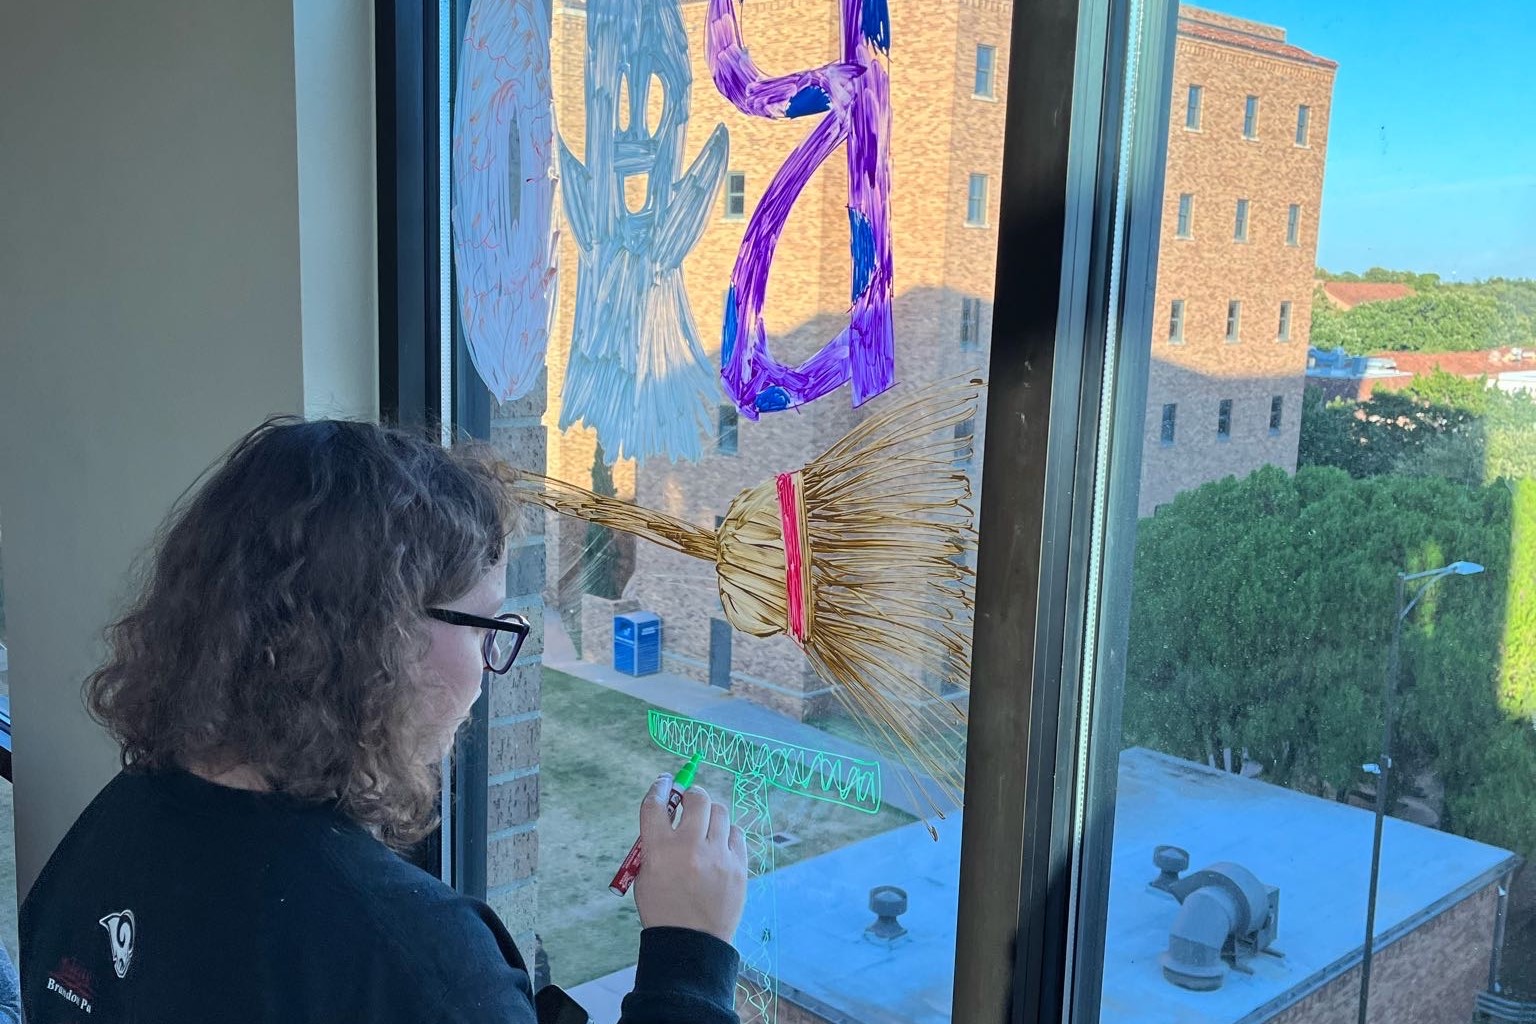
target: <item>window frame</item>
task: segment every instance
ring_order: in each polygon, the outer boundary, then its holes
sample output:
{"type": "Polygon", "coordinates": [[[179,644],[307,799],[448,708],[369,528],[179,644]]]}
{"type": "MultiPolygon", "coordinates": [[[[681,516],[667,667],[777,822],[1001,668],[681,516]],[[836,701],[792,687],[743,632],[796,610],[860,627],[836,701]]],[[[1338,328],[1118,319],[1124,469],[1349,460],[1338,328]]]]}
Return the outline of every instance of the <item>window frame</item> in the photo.
{"type": "Polygon", "coordinates": [[[996,100],[997,46],[978,42],[976,46],[972,97],[976,99],[996,100]],[[985,91],[975,87],[981,83],[983,74],[982,65],[982,55],[984,51],[988,56],[988,62],[985,72],[985,91]]]}
{"type": "MultiPolygon", "coordinates": [[[[1152,294],[1161,230],[1177,9],[1167,0],[1042,0],[1014,6],[1006,62],[1032,70],[1003,83],[1007,101],[997,217],[997,279],[1018,300],[993,307],[982,500],[967,781],[968,803],[1007,808],[999,815],[968,814],[963,823],[953,1011],[955,1020],[1027,1022],[1063,1018],[1071,1005],[1095,1019],[1107,897],[1110,821],[1091,817],[1085,831],[1069,825],[1090,784],[1100,797],[1114,780],[1088,777],[1069,726],[1086,713],[1111,736],[1118,732],[1118,707],[1088,698],[1080,655],[1086,648],[1124,646],[1124,624],[1092,615],[1088,536],[1099,512],[1092,501],[1097,468],[1114,448],[1104,485],[1117,497],[1107,507],[1134,509],[1151,354],[1115,338],[1147,336],[1158,316],[1152,294]],[[1101,417],[1105,372],[1116,381],[1109,399],[1124,412],[1101,417]],[[1143,142],[1123,153],[1125,121],[1143,142]]],[[[375,0],[379,222],[380,399],[385,416],[413,427],[488,435],[490,405],[458,338],[441,329],[445,278],[442,192],[446,131],[439,111],[468,4],[461,0],[375,0]]],[[[444,781],[443,829],[412,858],[468,895],[484,894],[488,718],[481,698],[444,781]]],[[[1115,530],[1104,553],[1117,566],[1125,531],[1115,530]]]]}
{"type": "Polygon", "coordinates": [[[729,221],[737,221],[746,219],[746,208],[745,191],[746,175],[744,171],[727,170],[722,196],[722,219],[729,221]],[[739,211],[732,209],[737,203],[740,207],[739,211]]]}
{"type": "Polygon", "coordinates": [[[1241,342],[1242,299],[1229,299],[1227,314],[1227,323],[1225,341],[1230,344],[1235,344],[1241,342]]]}
{"type": "Polygon", "coordinates": [[[1236,200],[1234,219],[1234,242],[1245,245],[1249,240],[1250,200],[1245,197],[1241,197],[1236,200]]]}
{"type": "Polygon", "coordinates": [[[1169,330],[1167,341],[1174,344],[1182,344],[1185,340],[1185,325],[1187,309],[1186,300],[1182,298],[1176,298],[1171,300],[1169,312],[1169,330]]]}
{"type": "Polygon", "coordinates": [[[1273,395],[1271,401],[1269,425],[1269,436],[1274,437],[1280,436],[1283,430],[1284,418],[1284,395],[1273,395]]]}
{"type": "Polygon", "coordinates": [[[1299,247],[1300,243],[1301,209],[1301,204],[1297,203],[1288,204],[1287,219],[1286,246],[1291,247],[1299,247]]]}
{"type": "Polygon", "coordinates": [[[1186,95],[1184,129],[1191,132],[1201,132],[1203,115],[1203,94],[1204,88],[1202,84],[1191,83],[1187,86],[1186,95]]]}
{"type": "Polygon", "coordinates": [[[1298,104],[1296,129],[1294,139],[1294,145],[1298,148],[1310,148],[1310,114],[1311,108],[1309,104],[1298,104]]]}
{"type": "Polygon", "coordinates": [[[1180,193],[1178,197],[1175,230],[1175,238],[1181,240],[1188,240],[1193,238],[1192,224],[1194,193],[1180,193]]]}
{"type": "Polygon", "coordinates": [[[1242,137],[1247,141],[1257,141],[1259,137],[1259,125],[1260,97],[1255,94],[1247,94],[1245,98],[1244,114],[1242,128],[1242,137]]]}
{"type": "Polygon", "coordinates": [[[963,296],[961,310],[960,351],[976,351],[980,350],[981,299],[970,296],[963,296]]]}
{"type": "Polygon", "coordinates": [[[715,452],[723,456],[734,456],[739,455],[740,432],[739,423],[739,412],[733,404],[726,402],[718,405],[716,421],[717,426],[715,452]],[[727,436],[730,440],[727,445],[727,436]]]}
{"type": "Polygon", "coordinates": [[[985,228],[990,226],[987,217],[987,207],[989,200],[989,175],[984,173],[970,172],[967,179],[965,226],[973,228],[985,228]],[[973,214],[973,210],[979,206],[979,210],[973,214]]]}
{"type": "Polygon", "coordinates": [[[1276,339],[1280,342],[1288,342],[1292,340],[1292,325],[1294,309],[1293,300],[1285,299],[1280,302],[1279,320],[1276,339]]]}
{"type": "Polygon", "coordinates": [[[1218,401],[1218,410],[1216,440],[1220,443],[1230,442],[1232,435],[1232,427],[1234,404],[1233,398],[1223,398],[1218,401]]]}
{"type": "Polygon", "coordinates": [[[1178,403],[1164,403],[1161,411],[1160,434],[1160,442],[1162,447],[1171,447],[1176,444],[1177,434],[1177,413],[1178,403]]]}

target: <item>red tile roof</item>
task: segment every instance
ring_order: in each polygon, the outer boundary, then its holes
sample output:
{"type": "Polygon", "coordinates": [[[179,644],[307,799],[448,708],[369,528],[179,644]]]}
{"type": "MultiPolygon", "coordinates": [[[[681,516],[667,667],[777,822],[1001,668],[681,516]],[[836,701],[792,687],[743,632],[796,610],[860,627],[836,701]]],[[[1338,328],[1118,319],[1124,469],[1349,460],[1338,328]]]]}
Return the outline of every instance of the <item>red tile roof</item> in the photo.
{"type": "Polygon", "coordinates": [[[1400,372],[1415,375],[1428,374],[1437,369],[1462,377],[1494,376],[1505,371],[1529,368],[1531,361],[1510,360],[1504,350],[1495,350],[1432,353],[1412,352],[1381,352],[1379,356],[1393,361],[1400,372]]]}
{"type": "Polygon", "coordinates": [[[1266,54],[1329,69],[1337,69],[1337,62],[1320,56],[1285,42],[1200,21],[1180,17],[1178,29],[1180,35],[1228,46],[1266,54]]]}
{"type": "Polygon", "coordinates": [[[1387,301],[1405,298],[1416,294],[1413,288],[1405,284],[1385,282],[1366,282],[1329,281],[1321,283],[1325,294],[1337,305],[1346,310],[1365,303],[1387,301]]]}

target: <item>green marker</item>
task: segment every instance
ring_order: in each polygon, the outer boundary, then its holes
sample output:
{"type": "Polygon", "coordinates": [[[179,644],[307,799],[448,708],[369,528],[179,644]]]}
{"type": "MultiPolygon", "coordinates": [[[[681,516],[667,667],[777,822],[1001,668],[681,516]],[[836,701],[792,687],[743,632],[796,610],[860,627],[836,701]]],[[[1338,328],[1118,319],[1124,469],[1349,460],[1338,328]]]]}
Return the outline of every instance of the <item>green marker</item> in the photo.
{"type": "MultiPolygon", "coordinates": [[[[610,884],[609,891],[618,896],[626,895],[639,873],[642,861],[642,850],[641,841],[638,837],[610,884]]],[[[703,760],[703,752],[697,752],[675,776],[668,800],[668,818],[674,820],[685,791],[690,787],[703,760]]]]}

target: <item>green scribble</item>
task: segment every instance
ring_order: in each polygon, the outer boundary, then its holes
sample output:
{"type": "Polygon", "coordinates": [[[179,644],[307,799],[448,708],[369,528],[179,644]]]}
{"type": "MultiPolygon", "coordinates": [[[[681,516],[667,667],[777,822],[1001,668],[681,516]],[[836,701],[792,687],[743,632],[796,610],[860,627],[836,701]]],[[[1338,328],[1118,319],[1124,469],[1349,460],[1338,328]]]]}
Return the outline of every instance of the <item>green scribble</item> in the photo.
{"type": "Polygon", "coordinates": [[[733,775],[732,819],[743,831],[747,849],[751,896],[739,934],[758,937],[753,947],[741,950],[743,972],[757,987],[743,986],[739,1002],[745,1005],[741,1024],[775,1024],[777,999],[776,895],[771,876],[774,869],[775,849],[768,796],[771,790],[779,789],[872,814],[880,812],[882,787],[879,763],[797,745],[655,710],[648,711],[648,731],[653,742],[675,756],[689,758],[702,753],[704,763],[733,775]]]}

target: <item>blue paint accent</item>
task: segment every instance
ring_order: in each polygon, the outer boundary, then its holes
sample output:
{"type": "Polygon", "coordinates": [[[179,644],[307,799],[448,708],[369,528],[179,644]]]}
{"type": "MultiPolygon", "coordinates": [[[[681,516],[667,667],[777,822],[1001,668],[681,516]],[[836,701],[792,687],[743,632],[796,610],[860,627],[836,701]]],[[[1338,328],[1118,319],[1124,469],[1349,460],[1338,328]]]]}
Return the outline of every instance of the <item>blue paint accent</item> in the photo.
{"type": "Polygon", "coordinates": [[[738,321],[737,312],[736,292],[733,285],[728,291],[722,331],[721,366],[723,371],[729,364],[735,347],[738,321]]]}
{"type": "Polygon", "coordinates": [[[873,276],[875,265],[875,257],[873,231],[871,223],[865,215],[858,211],[850,208],[849,212],[851,239],[850,243],[852,260],[852,300],[856,302],[868,287],[873,276]]]}
{"type": "Polygon", "coordinates": [[[887,0],[863,0],[862,9],[862,31],[865,37],[877,48],[883,52],[889,52],[890,44],[890,22],[887,0]]]}
{"type": "Polygon", "coordinates": [[[784,411],[792,406],[789,394],[783,387],[775,386],[766,389],[756,397],[754,404],[758,412],[784,411]]]}
{"type": "Polygon", "coordinates": [[[830,106],[830,96],[824,89],[815,85],[809,85],[802,88],[791,98],[786,111],[786,117],[794,118],[827,111],[830,106]]]}

